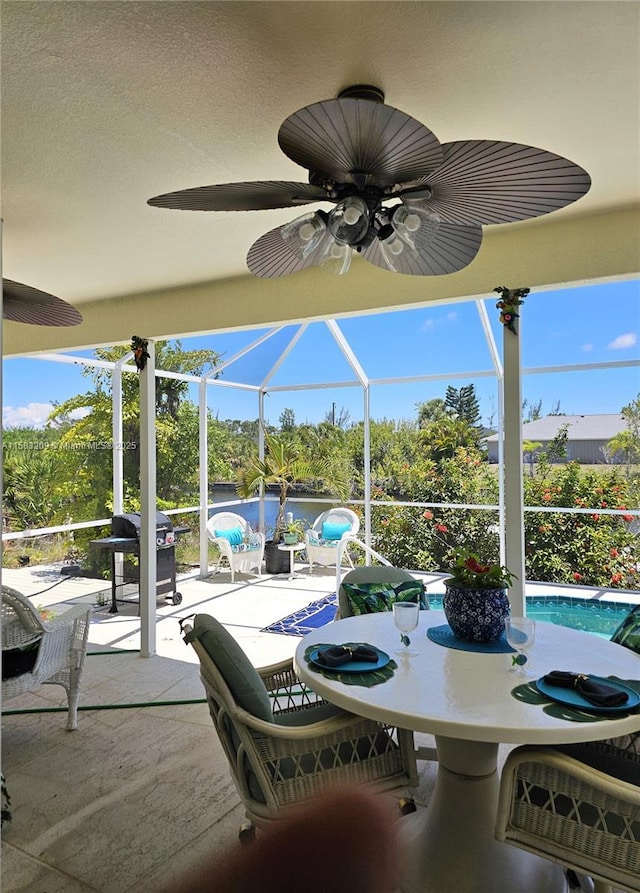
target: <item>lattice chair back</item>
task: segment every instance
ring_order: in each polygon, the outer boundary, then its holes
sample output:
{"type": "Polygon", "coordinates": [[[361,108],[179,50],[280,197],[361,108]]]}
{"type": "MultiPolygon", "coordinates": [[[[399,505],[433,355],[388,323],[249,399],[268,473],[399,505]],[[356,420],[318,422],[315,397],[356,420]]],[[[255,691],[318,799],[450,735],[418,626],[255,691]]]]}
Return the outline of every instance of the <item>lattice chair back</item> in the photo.
{"type": "Polygon", "coordinates": [[[611,886],[627,891],[640,891],[640,731],[608,740],[552,747],[525,746],[514,749],[507,758],[502,773],[496,831],[496,837],[588,876],[595,881],[595,893],[610,891],[611,886]]]}
{"type": "Polygon", "coordinates": [[[231,582],[235,581],[235,573],[250,573],[253,569],[260,577],[264,555],[265,539],[264,534],[252,531],[249,523],[241,516],[232,512],[221,512],[211,516],[206,525],[208,539],[218,547],[218,562],[214,572],[219,572],[221,560],[225,559],[229,566],[231,573],[231,582]]]}
{"type": "Polygon", "coordinates": [[[67,692],[68,708],[67,728],[71,730],[77,728],[77,711],[81,678],[86,652],[91,613],[91,606],[80,605],[65,609],[51,619],[44,620],[28,598],[10,587],[2,586],[2,695],[4,700],[32,690],[42,684],[60,684],[67,692]]]}
{"type": "Polygon", "coordinates": [[[193,626],[183,622],[184,640],[196,650],[212,720],[229,765],[230,772],[250,825],[264,826],[276,819],[282,810],[312,798],[320,792],[338,784],[370,784],[381,790],[416,786],[417,777],[412,733],[349,714],[327,703],[303,684],[294,672],[291,659],[256,671],[235,640],[214,617],[199,614],[193,620],[193,626]]]}
{"type": "MultiPolygon", "coordinates": [[[[360,523],[358,516],[354,511],[345,507],[330,508],[317,517],[309,530],[305,531],[305,546],[310,572],[315,564],[322,566],[336,566],[339,542],[349,536],[356,536],[359,531],[360,523]]],[[[345,547],[343,554],[350,566],[353,567],[353,563],[345,547]]]]}

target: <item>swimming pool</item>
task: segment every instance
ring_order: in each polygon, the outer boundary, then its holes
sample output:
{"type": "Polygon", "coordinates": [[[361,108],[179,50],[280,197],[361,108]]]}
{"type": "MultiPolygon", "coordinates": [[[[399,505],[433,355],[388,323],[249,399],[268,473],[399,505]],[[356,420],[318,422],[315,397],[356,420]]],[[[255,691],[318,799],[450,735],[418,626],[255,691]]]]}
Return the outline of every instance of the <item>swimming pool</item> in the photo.
{"type": "MultiPolygon", "coordinates": [[[[622,603],[589,599],[569,598],[565,596],[527,596],[527,615],[535,619],[579,630],[585,630],[608,640],[635,604],[631,603],[622,603]]],[[[429,595],[429,603],[432,608],[442,610],[443,595],[429,595]]]]}

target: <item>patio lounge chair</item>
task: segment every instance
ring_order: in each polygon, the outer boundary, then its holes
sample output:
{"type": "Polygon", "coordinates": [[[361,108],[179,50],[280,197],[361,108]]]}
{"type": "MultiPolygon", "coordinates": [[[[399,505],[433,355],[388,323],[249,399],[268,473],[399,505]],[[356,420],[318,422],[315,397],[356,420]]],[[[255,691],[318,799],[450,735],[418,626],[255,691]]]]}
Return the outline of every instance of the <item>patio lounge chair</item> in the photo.
{"type": "Polygon", "coordinates": [[[608,740],[554,748],[526,746],[518,747],[509,754],[502,772],[496,830],[496,838],[534,853],[592,878],[595,882],[594,893],[611,893],[611,887],[628,891],[640,891],[640,732],[608,740]]]}
{"type": "Polygon", "coordinates": [[[193,627],[183,621],[184,641],[192,645],[199,657],[201,678],[205,688],[212,719],[229,764],[230,772],[247,817],[239,836],[252,836],[256,826],[263,827],[277,818],[282,810],[312,798],[323,790],[343,784],[366,784],[382,790],[416,786],[417,780],[412,733],[351,714],[329,704],[301,683],[293,669],[291,659],[256,670],[235,640],[219,622],[209,615],[197,614],[193,620],[193,627]]]}
{"type": "Polygon", "coordinates": [[[34,689],[42,684],[55,684],[63,686],[67,692],[68,706],[67,730],[77,729],[77,712],[80,682],[86,651],[91,611],[91,606],[80,605],[62,611],[50,620],[44,620],[28,598],[11,588],[2,586],[2,695],[3,701],[34,689]]]}
{"type": "MultiPolygon", "coordinates": [[[[305,532],[305,544],[310,573],[314,564],[325,566],[336,566],[339,542],[346,537],[357,535],[360,524],[358,516],[352,510],[342,507],[329,509],[316,518],[310,529],[305,532]]],[[[343,553],[352,568],[353,564],[346,548],[343,553]]]]}
{"type": "Polygon", "coordinates": [[[227,559],[231,573],[231,582],[234,583],[235,573],[249,573],[254,568],[260,577],[264,555],[265,539],[263,534],[252,531],[248,522],[240,515],[230,512],[222,512],[213,515],[209,518],[206,527],[209,540],[217,545],[219,552],[219,558],[214,573],[219,571],[221,559],[227,559]]]}

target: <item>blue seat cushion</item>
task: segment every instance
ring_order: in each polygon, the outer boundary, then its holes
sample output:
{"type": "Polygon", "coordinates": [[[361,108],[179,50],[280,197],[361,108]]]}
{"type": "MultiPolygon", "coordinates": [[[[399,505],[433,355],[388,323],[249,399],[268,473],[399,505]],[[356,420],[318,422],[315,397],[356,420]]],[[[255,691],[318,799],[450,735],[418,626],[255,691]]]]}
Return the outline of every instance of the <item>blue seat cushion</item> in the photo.
{"type": "Polygon", "coordinates": [[[322,539],[330,541],[336,541],[340,540],[343,534],[351,530],[351,524],[347,523],[339,523],[326,521],[322,523],[321,534],[322,539]]]}
{"type": "Polygon", "coordinates": [[[408,601],[418,603],[421,607],[425,607],[426,597],[424,582],[416,580],[397,583],[382,582],[360,583],[351,583],[343,581],[342,586],[347,598],[352,614],[359,615],[390,611],[395,601],[408,601]]]}
{"type": "Polygon", "coordinates": [[[234,528],[230,528],[219,530],[214,530],[214,536],[218,538],[223,538],[229,541],[232,546],[237,546],[243,544],[243,532],[241,527],[236,527],[234,528]]]}
{"type": "Polygon", "coordinates": [[[244,543],[244,542],[238,545],[232,545],[231,549],[233,553],[241,553],[246,552],[255,551],[260,549],[260,543],[244,543]]]}
{"type": "Polygon", "coordinates": [[[261,677],[237,642],[215,618],[206,614],[197,614],[194,619],[192,632],[184,638],[188,642],[195,638],[199,640],[216,665],[238,705],[254,716],[268,722],[273,722],[273,715],[269,695],[261,677]]]}

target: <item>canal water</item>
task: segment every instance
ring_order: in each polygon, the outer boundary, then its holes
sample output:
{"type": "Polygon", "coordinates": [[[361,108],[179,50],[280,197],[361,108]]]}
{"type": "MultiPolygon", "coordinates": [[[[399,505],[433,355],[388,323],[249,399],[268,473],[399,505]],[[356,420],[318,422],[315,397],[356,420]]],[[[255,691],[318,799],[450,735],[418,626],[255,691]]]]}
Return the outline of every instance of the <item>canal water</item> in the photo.
{"type": "MultiPolygon", "coordinates": [[[[293,514],[294,519],[300,519],[305,523],[305,527],[311,526],[314,520],[323,512],[331,508],[332,503],[316,501],[295,500],[287,499],[286,511],[293,514]]],[[[245,518],[251,525],[253,529],[257,529],[259,524],[259,516],[260,506],[258,502],[244,504],[238,504],[226,507],[231,511],[245,518]]],[[[278,510],[278,500],[267,497],[265,501],[265,525],[267,536],[273,531],[278,510]]],[[[234,496],[233,492],[214,493],[214,503],[227,502],[233,500],[234,496]]],[[[225,508],[215,508],[210,509],[209,516],[225,508]]]]}

